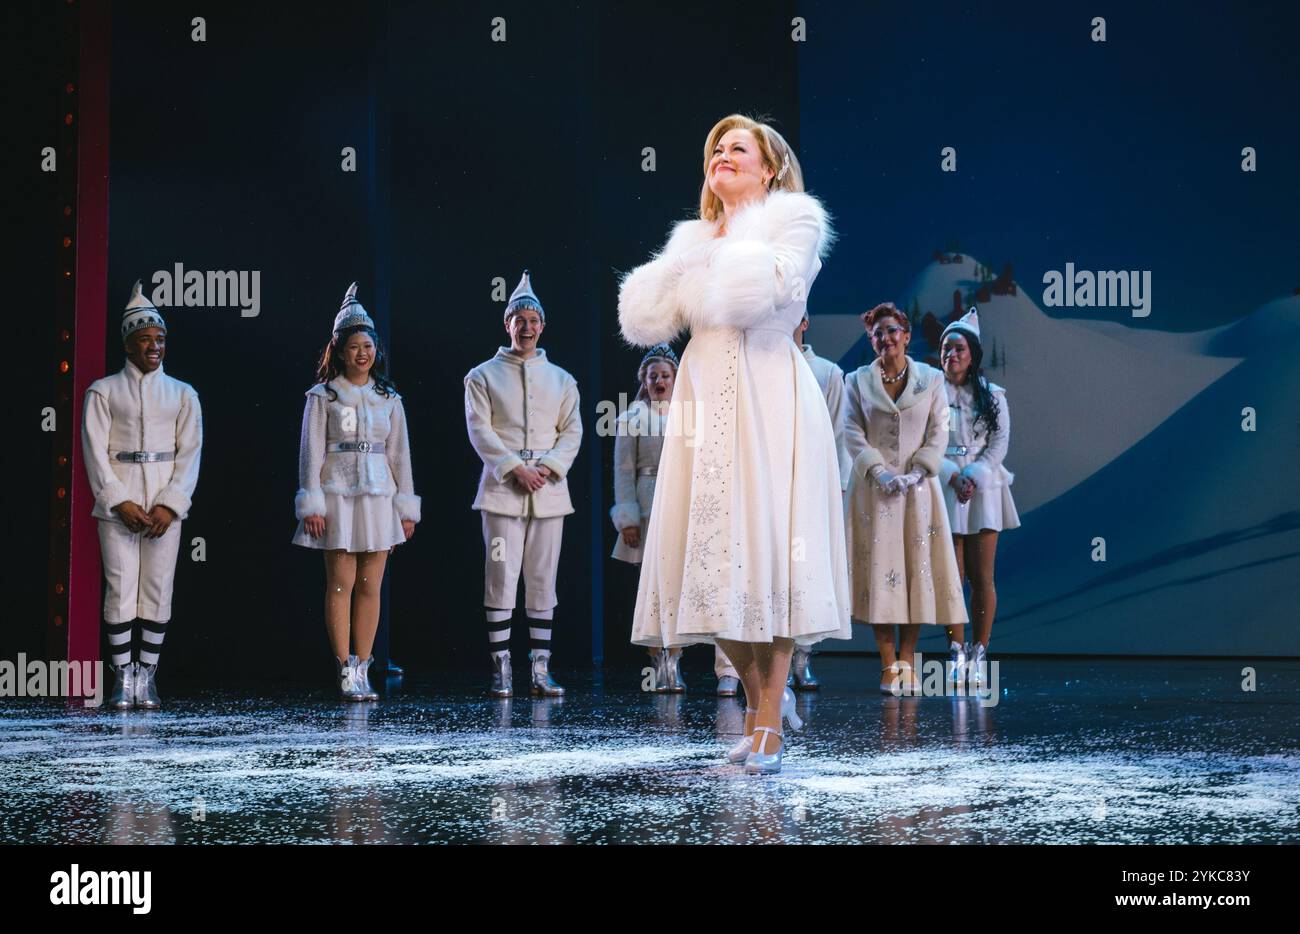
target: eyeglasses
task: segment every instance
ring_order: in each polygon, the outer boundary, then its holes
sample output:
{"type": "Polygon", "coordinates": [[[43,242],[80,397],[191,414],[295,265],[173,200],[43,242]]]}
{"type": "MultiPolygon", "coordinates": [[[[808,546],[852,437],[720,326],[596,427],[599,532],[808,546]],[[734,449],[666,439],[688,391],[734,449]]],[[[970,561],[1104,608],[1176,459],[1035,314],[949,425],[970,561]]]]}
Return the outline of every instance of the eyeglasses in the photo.
{"type": "Polygon", "coordinates": [[[895,337],[905,329],[898,326],[889,326],[884,328],[878,328],[870,332],[871,339],[876,342],[882,341],[887,334],[891,339],[895,337]]]}

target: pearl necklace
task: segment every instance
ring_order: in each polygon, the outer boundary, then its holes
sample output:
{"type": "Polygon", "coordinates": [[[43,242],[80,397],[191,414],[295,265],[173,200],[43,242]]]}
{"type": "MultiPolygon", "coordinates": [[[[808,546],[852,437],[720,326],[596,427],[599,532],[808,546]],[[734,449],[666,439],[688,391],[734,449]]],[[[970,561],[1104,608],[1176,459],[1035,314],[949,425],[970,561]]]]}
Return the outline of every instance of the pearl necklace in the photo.
{"type": "Polygon", "coordinates": [[[882,365],[881,374],[882,382],[886,384],[892,384],[897,382],[904,378],[907,374],[908,368],[906,364],[900,373],[893,377],[885,376],[882,365]]]}

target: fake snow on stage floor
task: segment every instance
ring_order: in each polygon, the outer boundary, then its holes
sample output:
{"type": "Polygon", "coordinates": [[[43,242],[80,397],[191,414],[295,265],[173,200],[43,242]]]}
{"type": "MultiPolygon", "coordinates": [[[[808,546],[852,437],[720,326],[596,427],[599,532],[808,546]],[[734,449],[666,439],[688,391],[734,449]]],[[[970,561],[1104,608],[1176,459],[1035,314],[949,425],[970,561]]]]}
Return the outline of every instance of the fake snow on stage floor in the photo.
{"type": "MultiPolygon", "coordinates": [[[[466,677],[406,689],[371,707],[342,705],[312,693],[169,694],[161,712],[70,711],[46,702],[4,703],[0,731],[0,843],[442,842],[532,843],[839,842],[894,843],[1107,843],[1300,842],[1300,663],[1260,664],[1258,693],[1241,692],[1237,662],[1013,661],[1002,663],[1000,703],[987,707],[970,698],[898,699],[874,695],[874,660],[822,658],[823,694],[799,700],[808,725],[792,738],[784,769],[777,776],[749,776],[722,757],[741,725],[741,704],[699,693],[670,697],[640,694],[633,673],[567,680],[571,695],[563,700],[485,700],[478,680],[466,677]]],[[[687,651],[688,667],[708,668],[709,655],[687,651]]]]}
{"type": "MultiPolygon", "coordinates": [[[[997,562],[998,608],[994,652],[1184,655],[1296,655],[1295,619],[1300,600],[1300,500],[1291,481],[1297,457],[1296,427],[1300,422],[1300,295],[1277,299],[1225,326],[1194,332],[1165,331],[1153,325],[1177,320],[1177,310],[1159,303],[1158,283],[1151,317],[1136,324],[1127,308],[1085,309],[1113,320],[1066,319],[1049,316],[1036,303],[1044,288],[1031,282],[1013,294],[993,295],[978,304],[986,365],[996,344],[1000,366],[985,369],[989,378],[1007,389],[1013,431],[1007,461],[1023,526],[1000,537],[997,562]],[[1256,412],[1256,431],[1241,430],[1246,406],[1256,412]],[[1093,561],[1095,538],[1105,539],[1106,561],[1093,561]]],[[[896,301],[899,307],[934,311],[942,319],[952,307],[954,290],[966,296],[977,288],[974,259],[966,255],[960,263],[930,263],[896,301]]],[[[916,332],[909,353],[922,360],[932,351],[916,332]]],[[[921,643],[926,649],[937,647],[936,637],[921,643]]]]}

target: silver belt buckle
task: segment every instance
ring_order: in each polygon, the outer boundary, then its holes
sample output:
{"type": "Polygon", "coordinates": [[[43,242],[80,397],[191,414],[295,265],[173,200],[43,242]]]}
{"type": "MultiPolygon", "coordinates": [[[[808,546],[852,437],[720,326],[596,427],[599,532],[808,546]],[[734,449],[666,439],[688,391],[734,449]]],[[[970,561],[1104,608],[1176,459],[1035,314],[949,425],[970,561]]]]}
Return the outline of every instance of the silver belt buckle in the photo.
{"type": "Polygon", "coordinates": [[[369,453],[371,450],[371,443],[363,440],[356,443],[356,450],[360,453],[369,453]]]}
{"type": "Polygon", "coordinates": [[[966,456],[968,449],[966,445],[954,445],[949,446],[948,453],[954,456],[966,456]]]}
{"type": "Polygon", "coordinates": [[[533,455],[532,449],[521,449],[517,452],[520,458],[525,460],[532,459],[533,455]]]}

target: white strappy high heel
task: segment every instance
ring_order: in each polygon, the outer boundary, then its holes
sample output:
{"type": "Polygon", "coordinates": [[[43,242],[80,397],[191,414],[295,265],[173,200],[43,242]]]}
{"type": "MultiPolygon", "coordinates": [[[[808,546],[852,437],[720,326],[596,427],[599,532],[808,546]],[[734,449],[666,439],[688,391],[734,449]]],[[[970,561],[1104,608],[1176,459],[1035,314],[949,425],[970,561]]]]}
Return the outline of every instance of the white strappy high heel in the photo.
{"type": "MultiPolygon", "coordinates": [[[[740,764],[745,762],[751,750],[752,744],[752,733],[744,735],[742,739],[738,742],[728,751],[727,756],[728,761],[734,764],[740,764]]],[[[752,714],[756,714],[757,710],[747,707],[745,711],[747,715],[752,714]]]]}

